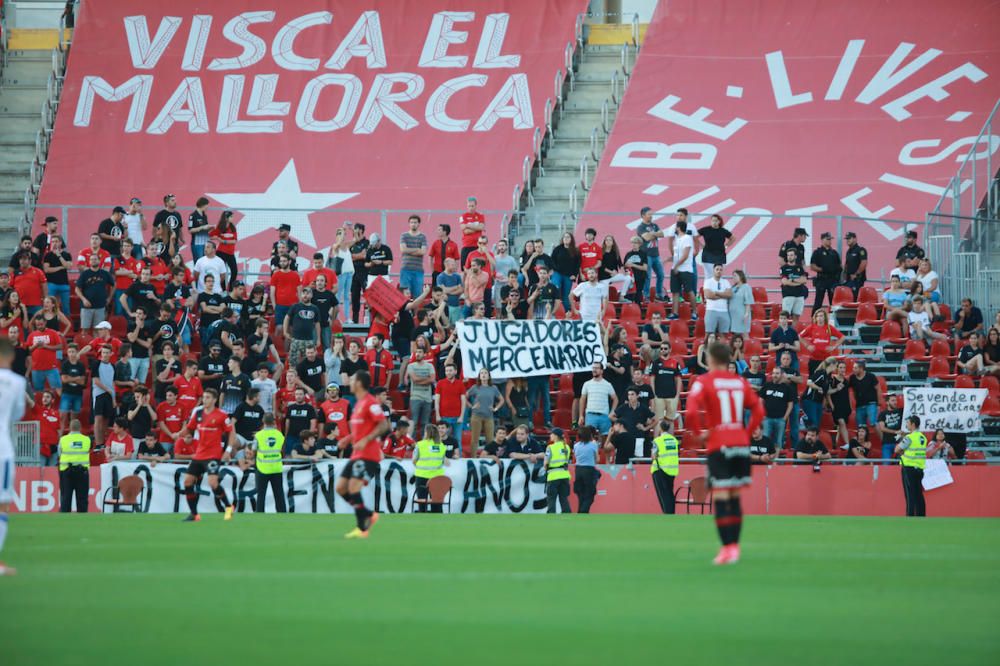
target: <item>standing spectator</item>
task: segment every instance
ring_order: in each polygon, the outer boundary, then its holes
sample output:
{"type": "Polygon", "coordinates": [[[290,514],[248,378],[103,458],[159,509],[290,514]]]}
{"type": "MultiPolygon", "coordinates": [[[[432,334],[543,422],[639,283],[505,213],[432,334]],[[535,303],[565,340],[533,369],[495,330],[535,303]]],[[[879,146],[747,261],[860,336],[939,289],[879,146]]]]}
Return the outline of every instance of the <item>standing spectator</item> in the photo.
{"type": "Polygon", "coordinates": [[[953,459],[957,457],[957,453],[953,447],[947,440],[947,434],[941,429],[937,429],[928,445],[926,457],[929,458],[953,459]]]}
{"type": "Polygon", "coordinates": [[[238,238],[236,227],[232,221],[233,211],[227,210],[222,212],[218,223],[209,233],[209,238],[215,244],[217,257],[222,260],[228,271],[228,278],[218,283],[224,290],[228,291],[230,287],[237,279],[238,271],[235,255],[238,238]]]}
{"type": "Polygon", "coordinates": [[[539,407],[542,411],[544,424],[546,428],[552,428],[551,417],[550,382],[550,375],[535,375],[528,378],[528,403],[533,415],[539,407]]]}
{"type": "MultiPolygon", "coordinates": [[[[640,212],[641,223],[636,227],[636,234],[642,239],[642,247],[646,253],[648,267],[656,277],[656,299],[665,300],[664,282],[665,276],[663,263],[660,258],[659,239],[664,237],[664,233],[653,220],[653,213],[651,207],[643,207],[640,212]]],[[[694,259],[693,241],[688,237],[689,242],[684,246],[688,248],[687,259],[677,262],[682,253],[675,242],[673,258],[674,262],[674,268],[672,272],[683,270],[693,271],[694,259]],[[689,263],[689,268],[677,268],[680,262],[686,267],[689,263]]],[[[685,235],[687,226],[685,222],[677,225],[677,236],[678,240],[685,235]]],[[[652,288],[652,275],[646,287],[646,296],[651,298],[652,288]]]]}
{"type": "Polygon", "coordinates": [[[518,269],[518,264],[517,259],[509,254],[509,245],[506,239],[501,238],[496,242],[493,269],[493,281],[494,285],[493,302],[500,303],[505,300],[500,294],[501,290],[506,284],[509,274],[513,272],[515,276],[515,286],[518,269]]]}
{"type": "Polygon", "coordinates": [[[453,259],[457,262],[461,260],[458,247],[454,241],[450,239],[451,227],[449,224],[439,224],[437,228],[437,240],[431,244],[427,254],[431,257],[432,279],[432,284],[438,284],[437,279],[438,275],[445,271],[445,261],[449,258],[453,259]]]}
{"type": "Polygon", "coordinates": [[[808,278],[803,266],[799,263],[797,250],[789,249],[785,253],[784,263],[780,269],[780,277],[782,300],[782,310],[786,312],[797,321],[804,308],[805,299],[808,294],[807,282],[808,278]]]}
{"type": "Polygon", "coordinates": [[[60,415],[54,403],[55,392],[46,389],[42,394],[40,402],[36,402],[33,414],[26,412],[23,419],[37,421],[39,425],[39,432],[40,454],[45,465],[50,467],[58,462],[58,443],[60,436],[60,415]]]}
{"type": "Polygon", "coordinates": [[[178,389],[174,386],[168,386],[165,391],[163,400],[156,407],[157,436],[159,441],[168,451],[172,449],[173,445],[186,421],[183,414],[183,409],[177,399],[178,389]]]}
{"type": "MultiPolygon", "coordinates": [[[[669,319],[678,319],[680,310],[679,306],[682,299],[688,302],[694,308],[694,282],[695,276],[693,239],[687,232],[687,221],[678,221],[675,226],[675,239],[673,245],[673,253],[670,284],[672,299],[672,313],[669,319]]],[[[692,312],[692,318],[696,319],[697,315],[692,312]]],[[[656,263],[651,260],[651,264],[656,263]]]]}
{"type": "Polygon", "coordinates": [[[60,378],[63,389],[59,404],[60,420],[60,430],[66,430],[69,420],[78,418],[82,408],[82,400],[87,380],[87,370],[84,364],[80,361],[79,350],[76,344],[71,342],[67,346],[66,350],[67,358],[61,362],[60,371],[60,378]]]}
{"type": "MultiPolygon", "coordinates": [[[[417,215],[411,215],[408,219],[408,230],[401,235],[400,244],[400,252],[401,258],[399,284],[404,288],[408,289],[412,295],[422,294],[424,281],[424,258],[428,250],[427,238],[419,229],[421,218],[417,215]]],[[[415,430],[418,437],[421,430],[415,430]]]]}
{"type": "Polygon", "coordinates": [[[460,273],[456,272],[457,260],[448,256],[444,261],[444,271],[436,276],[436,285],[441,287],[446,299],[449,320],[454,323],[460,321],[465,315],[459,298],[464,294],[463,277],[460,273]]]}
{"type": "Polygon", "coordinates": [[[460,265],[465,267],[467,256],[477,248],[479,238],[485,230],[485,218],[483,214],[477,211],[477,200],[474,196],[467,197],[467,211],[460,216],[459,221],[460,232],[462,236],[462,246],[460,258],[460,265]]]}
{"type": "Polygon", "coordinates": [[[720,264],[715,264],[712,270],[712,277],[706,280],[703,290],[706,301],[705,320],[706,332],[714,332],[720,334],[730,333],[729,301],[732,297],[732,287],[728,280],[722,277],[724,266],[720,264]]]}
{"type": "Polygon", "coordinates": [[[574,236],[568,231],[563,233],[560,244],[555,246],[552,253],[553,271],[550,277],[553,284],[558,290],[564,309],[570,310],[570,295],[573,289],[573,283],[580,271],[580,253],[576,246],[574,236]]]}
{"type": "Polygon", "coordinates": [[[470,413],[470,457],[476,458],[478,450],[480,433],[484,434],[487,442],[492,441],[494,437],[495,414],[503,405],[502,395],[493,382],[488,370],[484,367],[478,374],[477,383],[468,390],[466,394],[470,413]]]}
{"type": "Polygon", "coordinates": [[[907,317],[909,328],[910,339],[921,340],[925,342],[929,342],[933,340],[947,340],[947,336],[932,329],[930,316],[924,308],[925,301],[923,297],[919,296],[913,299],[912,304],[912,308],[907,317]]]}
{"type": "Polygon", "coordinates": [[[618,406],[618,399],[614,387],[604,377],[604,369],[601,363],[595,362],[592,366],[593,377],[582,385],[579,410],[582,415],[585,426],[593,428],[602,435],[607,434],[611,426],[611,415],[618,406]]]}
{"type": "Polygon", "coordinates": [[[640,367],[634,366],[631,371],[631,382],[626,391],[634,390],[637,394],[640,404],[646,407],[652,412],[653,408],[654,391],[650,383],[646,380],[646,376],[640,367]]]}
{"type": "Polygon", "coordinates": [[[858,424],[873,427],[877,424],[879,407],[878,403],[879,385],[877,377],[866,370],[866,362],[858,359],[854,364],[853,372],[847,383],[854,394],[856,419],[858,424]]]}
{"type": "Polygon", "coordinates": [[[413,351],[412,359],[406,369],[406,378],[409,382],[410,398],[410,411],[412,423],[412,436],[418,436],[425,426],[431,423],[431,415],[434,404],[434,385],[436,381],[436,374],[434,366],[426,360],[424,348],[418,346],[413,351]]]}
{"type": "Polygon", "coordinates": [[[507,381],[505,389],[505,395],[511,415],[511,422],[516,426],[524,424],[530,426],[532,414],[529,404],[529,393],[527,380],[522,377],[516,377],[507,381]]]}
{"type": "Polygon", "coordinates": [[[365,236],[365,225],[356,222],[353,227],[353,242],[349,247],[354,269],[350,297],[352,315],[350,322],[360,322],[361,295],[368,283],[368,262],[367,258],[370,242],[365,236]]]}
{"type": "Polygon", "coordinates": [[[132,377],[141,384],[145,384],[150,367],[150,351],[152,347],[153,333],[147,325],[146,311],[142,309],[136,309],[134,313],[134,320],[127,330],[126,338],[131,345],[133,355],[130,361],[130,372],[132,377]]]}
{"type": "MultiPolygon", "coordinates": [[[[9,263],[9,267],[12,272],[18,268],[20,264],[20,259],[22,255],[28,255],[30,264],[37,267],[41,266],[42,257],[33,250],[32,239],[29,235],[25,235],[20,238],[18,247],[12,255],[9,263]]],[[[98,234],[92,234],[92,244],[99,249],[100,241],[98,234]]]]}
{"type": "Polygon", "coordinates": [[[550,281],[550,272],[548,268],[542,267],[537,270],[538,281],[529,290],[528,301],[531,311],[530,316],[535,319],[554,319],[556,304],[559,299],[559,291],[550,281]]]}
{"type": "Polygon", "coordinates": [[[393,370],[394,364],[391,353],[383,348],[384,338],[382,335],[377,333],[371,337],[372,347],[365,353],[364,358],[368,367],[367,369],[370,374],[372,387],[385,387],[388,385],[389,377],[393,370]]]}
{"type": "Polygon", "coordinates": [[[271,254],[274,258],[279,252],[279,247],[283,246],[292,259],[294,265],[298,256],[298,243],[290,237],[291,228],[290,224],[283,223],[278,226],[278,239],[273,242],[271,254]]]}
{"type": "Polygon", "coordinates": [[[41,391],[48,387],[57,391],[62,388],[57,351],[62,349],[63,339],[59,332],[46,327],[44,318],[39,315],[32,318],[32,329],[26,338],[25,345],[30,352],[31,362],[31,381],[34,391],[41,391]]]}
{"type": "Polygon", "coordinates": [[[784,381],[784,372],[776,366],[772,371],[770,380],[764,384],[760,394],[764,402],[765,414],[762,426],[764,436],[771,440],[779,451],[784,448],[786,425],[790,416],[794,402],[793,395],[794,389],[792,385],[784,381]]]}
{"type": "Polygon", "coordinates": [[[635,453],[635,442],[636,438],[633,433],[628,432],[623,422],[614,422],[605,440],[603,449],[605,454],[605,460],[610,464],[622,465],[628,464],[635,453]]]}
{"type": "Polygon", "coordinates": [[[824,231],[821,235],[821,246],[814,250],[810,259],[809,269],[816,274],[813,281],[815,293],[815,298],[813,308],[813,314],[822,307],[825,296],[832,306],[834,289],[839,284],[842,271],[842,263],[838,252],[832,248],[832,234],[824,231]]]}
{"type": "Polygon", "coordinates": [[[816,367],[826,359],[835,353],[836,349],[844,342],[844,335],[829,323],[827,312],[824,308],[814,311],[812,319],[813,323],[802,331],[800,338],[810,356],[808,367],[810,374],[815,371],[816,367]]]}
{"type": "Polygon", "coordinates": [[[806,378],[797,370],[791,366],[790,359],[786,353],[779,358],[779,366],[783,373],[783,381],[791,384],[793,405],[788,420],[790,439],[793,445],[799,438],[801,420],[800,422],[799,402],[801,389],[800,387],[804,388],[806,378]]]}
{"type": "Polygon", "coordinates": [[[470,315],[473,306],[477,304],[481,304],[485,305],[485,294],[489,280],[489,276],[484,269],[486,262],[482,259],[477,258],[472,260],[471,268],[465,274],[463,278],[463,293],[466,305],[466,316],[470,315]]]}
{"type": "Polygon", "coordinates": [[[780,248],[778,254],[779,259],[783,261],[787,261],[788,251],[791,250],[795,252],[794,263],[803,268],[806,256],[805,243],[809,235],[804,228],[800,227],[794,230],[792,239],[784,242],[780,248]]]}
{"type": "Polygon", "coordinates": [[[830,375],[836,367],[837,361],[833,358],[828,358],[812,372],[806,382],[807,389],[802,398],[801,405],[808,425],[820,428],[824,405],[827,401],[830,375]]]}
{"type": "Polygon", "coordinates": [[[335,439],[346,436],[350,409],[350,402],[342,397],[340,387],[336,384],[331,383],[326,390],[326,399],[321,403],[319,415],[326,424],[325,429],[328,436],[335,439]]]}
{"type": "Polygon", "coordinates": [[[580,428],[578,441],[573,445],[573,455],[575,463],[575,478],[573,484],[573,489],[578,499],[578,514],[588,514],[597,494],[597,486],[600,476],[596,466],[599,447],[597,434],[594,429],[588,426],[580,428]]]}
{"type": "Polygon", "coordinates": [[[336,285],[336,299],[342,308],[345,321],[350,321],[351,313],[351,290],[354,273],[354,265],[345,240],[345,229],[341,228],[336,231],[335,240],[329,251],[329,262],[333,267],[333,271],[339,278],[334,282],[327,285],[332,288],[336,285]]]}
{"type": "MultiPolygon", "coordinates": [[[[549,272],[550,278],[554,265],[550,256],[544,252],[544,241],[540,238],[530,242],[530,246],[533,250],[529,256],[522,263],[522,272],[525,276],[529,287],[538,284],[540,277],[540,273],[543,269],[549,272]]],[[[529,243],[526,243],[526,248],[529,247],[529,243]]]]}
{"type": "MultiPolygon", "coordinates": [[[[255,434],[262,429],[266,412],[259,404],[259,391],[251,388],[245,388],[241,386],[242,398],[235,406],[231,405],[227,413],[231,415],[235,435],[238,442],[242,447],[253,446],[255,434]]],[[[236,391],[231,397],[238,395],[241,391],[236,391]]]]}
{"type": "Polygon", "coordinates": [[[182,370],[181,360],[176,356],[174,343],[168,341],[164,343],[160,349],[159,355],[153,363],[154,379],[154,396],[158,402],[166,399],[166,391],[168,387],[173,385],[174,379],[181,374],[182,370]]]}
{"type": "Polygon", "coordinates": [[[898,397],[894,394],[890,394],[887,398],[886,409],[879,414],[876,427],[882,442],[882,448],[881,457],[886,460],[892,459],[894,446],[902,431],[903,419],[903,410],[898,407],[898,397]]]}
{"type": "MultiPolygon", "coordinates": [[[[292,270],[289,256],[280,256],[277,270],[272,272],[270,283],[270,299],[274,306],[274,320],[275,326],[284,328],[284,321],[293,306],[300,301],[301,279],[297,270],[292,270]]],[[[205,248],[211,247],[211,242],[205,248]]]]}
{"type": "Polygon", "coordinates": [[[194,264],[194,278],[197,290],[201,292],[208,291],[205,285],[207,276],[213,276],[214,289],[224,293],[224,277],[228,274],[229,268],[225,260],[218,255],[216,242],[210,240],[204,245],[205,254],[194,264]]]}
{"type": "Polygon", "coordinates": [[[472,252],[467,255],[463,269],[467,272],[471,269],[473,263],[479,260],[482,262],[482,270],[488,277],[483,297],[483,302],[486,306],[488,316],[492,315],[492,301],[493,277],[495,273],[495,258],[488,248],[488,240],[485,234],[480,236],[477,242],[477,248],[472,252]]]}
{"type": "Polygon", "coordinates": [[[70,287],[68,271],[74,268],[71,255],[64,249],[62,238],[58,236],[53,236],[48,246],[48,250],[43,256],[42,269],[48,284],[48,294],[59,299],[61,313],[70,314],[70,287]]]}
{"type": "Polygon", "coordinates": [[[88,335],[96,325],[106,319],[107,315],[106,308],[110,292],[114,285],[114,281],[109,272],[101,268],[101,258],[95,254],[89,257],[89,266],[80,274],[75,287],[75,292],[81,303],[80,318],[81,331],[88,335]]]}
{"type": "Polygon", "coordinates": [[[216,391],[220,389],[221,383],[226,367],[226,363],[221,354],[222,348],[222,343],[218,340],[213,340],[208,344],[209,354],[206,356],[202,356],[198,363],[198,376],[204,389],[212,389],[216,391]]]}
{"type": "Polygon", "coordinates": [[[906,234],[905,244],[897,251],[896,257],[897,267],[915,271],[919,267],[919,263],[925,256],[924,250],[917,245],[918,233],[913,230],[908,230],[906,234]]]}
{"type": "Polygon", "coordinates": [[[115,206],[110,217],[105,219],[99,224],[97,232],[101,240],[101,248],[113,257],[121,255],[121,244],[122,238],[126,235],[126,231],[122,221],[126,212],[124,208],[120,206],[115,206]]]}
{"type": "Polygon", "coordinates": [[[846,362],[838,361],[834,367],[834,371],[828,376],[827,404],[830,409],[838,432],[837,437],[838,442],[848,444],[848,435],[847,422],[852,412],[846,368],[846,362]]]}
{"type": "Polygon", "coordinates": [[[111,346],[101,346],[98,352],[98,359],[94,360],[91,369],[91,413],[94,423],[94,440],[97,447],[103,446],[107,428],[113,419],[117,405],[114,386],[115,366],[111,363],[112,353],[111,346]]]}
{"type": "Polygon", "coordinates": [[[195,263],[204,255],[204,249],[209,237],[209,232],[212,228],[205,213],[210,202],[208,198],[203,196],[198,198],[195,204],[195,210],[189,214],[188,225],[188,230],[191,236],[191,244],[192,258],[195,263]]]}
{"type": "Polygon", "coordinates": [[[286,340],[290,341],[288,363],[290,367],[296,366],[305,354],[307,347],[314,347],[320,341],[320,333],[319,312],[317,307],[311,303],[313,290],[309,287],[303,287],[299,296],[299,302],[291,306],[282,324],[283,335],[286,340]]]}
{"type": "Polygon", "coordinates": [[[332,329],[332,323],[338,319],[338,301],[333,292],[328,289],[328,281],[326,276],[322,274],[316,277],[313,292],[312,303],[318,308],[321,338],[320,340],[323,350],[329,350],[333,334],[332,329]]]}
{"type": "Polygon", "coordinates": [[[434,414],[436,422],[449,425],[456,439],[460,442],[464,428],[464,415],[467,404],[464,382],[457,377],[457,367],[449,362],[445,367],[445,378],[437,383],[434,389],[434,414]]]}
{"type": "Polygon", "coordinates": [[[978,307],[974,306],[972,300],[968,298],[963,298],[956,319],[956,324],[954,329],[954,333],[957,338],[966,339],[973,333],[982,333],[984,329],[984,321],[982,313],[978,307]]]}
{"type": "Polygon", "coordinates": [[[147,267],[143,267],[139,274],[139,280],[131,284],[125,292],[119,298],[119,302],[124,310],[126,317],[130,320],[134,320],[136,311],[141,310],[149,317],[155,316],[158,311],[161,302],[151,281],[151,270],[147,267]]]}
{"type": "Polygon", "coordinates": [[[59,219],[53,216],[47,216],[42,223],[44,230],[36,236],[31,245],[30,249],[36,260],[44,260],[45,255],[51,251],[52,242],[58,235],[57,231],[59,219]]]}
{"type": "Polygon", "coordinates": [[[760,394],[762,388],[767,379],[767,376],[762,366],[760,355],[755,354],[750,356],[748,368],[742,374],[743,378],[760,394]]]}
{"type": "Polygon", "coordinates": [[[580,256],[580,278],[585,279],[585,270],[592,267],[599,270],[603,257],[603,251],[602,246],[596,243],[596,230],[592,228],[587,228],[584,233],[585,237],[585,242],[579,244],[578,248],[580,256]]]}
{"type": "Polygon", "coordinates": [[[288,456],[302,441],[302,432],[316,432],[317,416],[316,408],[306,400],[306,390],[301,387],[297,387],[294,392],[294,401],[286,405],[284,417],[285,437],[285,452],[288,456]]]}
{"type": "Polygon", "coordinates": [[[630,251],[626,253],[623,263],[624,268],[628,270],[635,284],[634,301],[639,304],[644,302],[647,291],[647,279],[649,279],[649,260],[644,249],[642,247],[642,239],[638,236],[633,236],[630,241],[631,247],[630,251]]]}
{"type": "Polygon", "coordinates": [[[600,322],[608,303],[608,288],[599,282],[596,268],[587,268],[586,275],[587,281],[576,285],[572,291],[573,300],[572,309],[574,313],[579,312],[582,321],[600,322]]]}
{"type": "Polygon", "coordinates": [[[752,317],[752,307],[755,302],[751,288],[747,283],[747,278],[745,272],[741,270],[734,270],[733,275],[732,294],[728,302],[730,325],[730,332],[734,334],[745,335],[749,334],[752,317]]]}
{"type": "Polygon", "coordinates": [[[11,281],[11,286],[18,294],[27,311],[28,317],[32,317],[40,310],[44,297],[48,295],[47,286],[47,280],[43,271],[32,264],[32,256],[30,251],[21,255],[18,260],[18,267],[14,270],[11,281]]]}
{"type": "Polygon", "coordinates": [[[715,213],[711,217],[710,226],[698,229],[697,233],[701,240],[703,247],[701,255],[701,261],[705,271],[706,279],[712,276],[715,264],[727,265],[727,251],[734,244],[736,240],[731,231],[724,227],[722,217],[715,213]]]}
{"type": "Polygon", "coordinates": [[[322,401],[324,394],[324,390],[327,385],[326,367],[323,360],[319,356],[315,345],[307,345],[304,352],[304,358],[300,359],[296,366],[297,375],[305,386],[310,390],[317,401],[322,401]]]}
{"type": "Polygon", "coordinates": [[[382,242],[381,235],[374,233],[369,236],[369,245],[366,251],[365,260],[365,269],[367,272],[366,287],[371,285],[374,280],[379,277],[388,277],[389,273],[389,268],[393,259],[393,255],[390,247],[382,242]]]}
{"type": "Polygon", "coordinates": [[[178,247],[182,240],[181,233],[182,228],[181,215],[176,209],[176,197],[172,194],[168,194],[163,197],[164,208],[158,212],[154,218],[153,226],[154,230],[159,230],[168,229],[171,236],[177,241],[178,247]]]}
{"type": "Polygon", "coordinates": [[[654,413],[639,400],[638,392],[634,388],[629,388],[626,393],[627,397],[625,402],[618,405],[612,413],[613,420],[624,425],[626,431],[635,438],[645,438],[646,434],[652,431],[654,423],[654,413]]]}
{"type": "Polygon", "coordinates": [[[844,285],[852,289],[854,301],[858,299],[860,289],[866,283],[867,252],[865,248],[858,244],[856,232],[850,231],[844,236],[848,247],[844,259],[844,285]]]}
{"type": "Polygon", "coordinates": [[[790,326],[790,312],[783,310],[779,315],[779,325],[772,331],[769,343],[769,352],[776,355],[777,359],[784,353],[788,353],[791,357],[792,367],[798,370],[798,352],[801,346],[801,341],[799,335],[794,328],[790,326]]]}
{"type": "Polygon", "coordinates": [[[660,347],[658,357],[648,366],[646,372],[653,377],[654,411],[657,420],[665,420],[672,423],[677,419],[679,398],[682,388],[681,380],[682,368],[680,362],[671,356],[671,347],[669,342],[665,341],[660,347]]]}

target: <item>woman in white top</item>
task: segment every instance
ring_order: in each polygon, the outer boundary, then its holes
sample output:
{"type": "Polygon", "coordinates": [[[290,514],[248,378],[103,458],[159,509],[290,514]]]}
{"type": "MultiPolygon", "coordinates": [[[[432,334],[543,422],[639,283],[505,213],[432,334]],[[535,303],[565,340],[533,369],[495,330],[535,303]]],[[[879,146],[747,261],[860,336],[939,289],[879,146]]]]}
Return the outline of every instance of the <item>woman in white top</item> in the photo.
{"type": "Polygon", "coordinates": [[[916,280],[922,284],[925,296],[931,300],[931,302],[936,304],[941,302],[941,295],[939,289],[939,276],[932,268],[930,260],[925,258],[920,261],[918,267],[916,274],[916,280]]]}
{"type": "Polygon", "coordinates": [[[348,323],[351,310],[351,287],[354,270],[354,266],[349,248],[352,242],[351,238],[345,239],[345,233],[344,229],[352,223],[345,221],[345,227],[337,230],[334,243],[332,244],[328,254],[330,267],[335,269],[337,263],[341,264],[338,274],[338,280],[336,297],[340,305],[340,309],[343,314],[344,321],[348,323]]]}

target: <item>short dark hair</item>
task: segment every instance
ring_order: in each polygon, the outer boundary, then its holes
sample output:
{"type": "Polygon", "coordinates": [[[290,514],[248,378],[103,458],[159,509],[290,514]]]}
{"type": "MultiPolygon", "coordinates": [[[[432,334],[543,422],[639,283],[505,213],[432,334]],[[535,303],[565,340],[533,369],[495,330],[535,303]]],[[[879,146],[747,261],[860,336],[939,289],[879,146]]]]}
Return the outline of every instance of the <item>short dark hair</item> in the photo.
{"type": "Polygon", "coordinates": [[[651,207],[647,206],[641,208],[640,213],[641,216],[645,215],[647,212],[651,212],[652,211],[651,207]]]}
{"type": "Polygon", "coordinates": [[[361,223],[356,223],[353,225],[353,229],[359,231],[364,232],[365,230],[365,225],[361,223]]]}
{"type": "Polygon", "coordinates": [[[916,415],[911,415],[907,420],[912,423],[915,427],[919,428],[921,423],[920,417],[916,415]]]}
{"type": "Polygon", "coordinates": [[[209,199],[203,196],[197,199],[195,203],[196,207],[199,207],[206,206],[210,203],[209,199]]]}
{"type": "Polygon", "coordinates": [[[597,232],[594,228],[587,228],[584,233],[585,233],[585,237],[587,235],[594,235],[596,238],[597,232]]]}
{"type": "Polygon", "coordinates": [[[320,252],[315,252],[312,257],[314,260],[317,259],[324,259],[324,255],[320,252]]]}
{"type": "Polygon", "coordinates": [[[415,214],[413,214],[409,216],[407,221],[410,222],[408,221],[416,220],[419,225],[422,221],[420,216],[415,214]]]}
{"type": "Polygon", "coordinates": [[[354,378],[357,383],[360,384],[363,389],[368,390],[371,388],[371,377],[368,371],[360,370],[354,374],[354,378]]]}
{"type": "Polygon", "coordinates": [[[443,223],[438,226],[445,232],[446,235],[450,235],[451,231],[451,227],[449,224],[443,223]]]}
{"type": "Polygon", "coordinates": [[[731,360],[731,349],[725,342],[715,342],[708,348],[708,356],[719,365],[727,365],[731,360]]]}
{"type": "Polygon", "coordinates": [[[676,213],[681,213],[685,215],[688,215],[689,213],[688,209],[684,207],[682,207],[677,209],[676,213]]]}

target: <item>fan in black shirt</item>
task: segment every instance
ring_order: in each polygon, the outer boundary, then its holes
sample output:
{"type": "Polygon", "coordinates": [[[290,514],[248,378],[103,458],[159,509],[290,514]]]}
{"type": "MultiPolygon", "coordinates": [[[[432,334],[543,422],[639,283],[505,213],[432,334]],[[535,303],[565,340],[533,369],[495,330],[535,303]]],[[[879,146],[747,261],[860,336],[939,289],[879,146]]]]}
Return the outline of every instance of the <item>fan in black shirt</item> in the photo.
{"type": "Polygon", "coordinates": [[[325,365],[322,358],[319,357],[315,346],[310,346],[306,348],[306,356],[296,365],[296,370],[301,381],[307,385],[315,394],[322,396],[325,390],[326,384],[325,365]]]}
{"type": "Polygon", "coordinates": [[[231,414],[234,430],[239,438],[243,440],[240,444],[247,445],[253,442],[255,434],[263,428],[264,409],[258,403],[260,392],[256,389],[248,389],[245,400],[241,402],[231,414]]]}

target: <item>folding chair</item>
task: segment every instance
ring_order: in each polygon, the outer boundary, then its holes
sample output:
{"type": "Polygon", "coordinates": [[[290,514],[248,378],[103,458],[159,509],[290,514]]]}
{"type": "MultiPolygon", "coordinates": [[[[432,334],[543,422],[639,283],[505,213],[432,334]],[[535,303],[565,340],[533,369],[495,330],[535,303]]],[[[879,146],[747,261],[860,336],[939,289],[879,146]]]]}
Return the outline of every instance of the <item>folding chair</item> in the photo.
{"type": "Polygon", "coordinates": [[[119,480],[117,485],[107,489],[102,499],[102,513],[108,505],[114,507],[114,512],[124,512],[124,507],[129,507],[132,513],[141,512],[146,490],[144,481],[139,475],[129,475],[119,480]],[[117,498],[107,496],[118,494],[117,498]]]}
{"type": "Polygon", "coordinates": [[[411,511],[414,512],[419,504],[442,504],[443,511],[450,512],[450,501],[453,485],[451,478],[445,475],[429,479],[428,484],[429,497],[425,500],[415,498],[413,499],[411,511]]]}
{"type": "Polygon", "coordinates": [[[675,491],[675,504],[680,504],[687,507],[687,513],[691,513],[691,506],[700,506],[703,515],[707,506],[711,510],[711,491],[707,483],[707,479],[702,476],[684,482],[682,486],[675,491]],[[687,493],[683,500],[679,498],[682,493],[687,493]]]}

